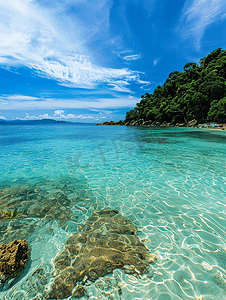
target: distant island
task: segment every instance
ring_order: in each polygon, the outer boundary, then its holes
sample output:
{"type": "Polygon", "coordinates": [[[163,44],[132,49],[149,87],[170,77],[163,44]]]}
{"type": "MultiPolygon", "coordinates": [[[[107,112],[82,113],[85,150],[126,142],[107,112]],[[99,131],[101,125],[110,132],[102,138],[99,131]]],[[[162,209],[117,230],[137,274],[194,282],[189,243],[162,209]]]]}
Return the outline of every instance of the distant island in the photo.
{"type": "Polygon", "coordinates": [[[0,120],[0,125],[10,125],[8,124],[16,125],[20,124],[20,125],[24,124],[25,125],[29,125],[44,124],[48,125],[55,124],[66,124],[70,123],[71,124],[75,124],[75,123],[67,121],[62,121],[51,119],[32,120],[22,120],[16,119],[18,120],[9,120],[11,121],[4,120],[0,120]]]}
{"type": "Polygon", "coordinates": [[[198,64],[190,62],[185,65],[182,72],[176,71],[170,73],[164,84],[156,88],[152,94],[147,93],[141,97],[141,101],[137,103],[135,108],[126,113],[125,121],[114,122],[112,121],[103,123],[103,125],[142,125],[154,124],[152,125],[168,124],[168,126],[173,126],[178,125],[182,126],[202,124],[209,122],[226,123],[226,50],[222,50],[222,48],[218,48],[200,60],[198,64]]]}

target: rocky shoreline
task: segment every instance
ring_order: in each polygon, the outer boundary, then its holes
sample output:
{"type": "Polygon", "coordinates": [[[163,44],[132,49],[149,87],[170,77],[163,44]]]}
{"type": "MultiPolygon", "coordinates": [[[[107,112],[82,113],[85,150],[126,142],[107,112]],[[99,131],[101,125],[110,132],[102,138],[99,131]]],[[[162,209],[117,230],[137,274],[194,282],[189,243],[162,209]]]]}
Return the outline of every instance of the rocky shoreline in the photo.
{"type": "Polygon", "coordinates": [[[166,121],[161,124],[160,122],[145,121],[142,119],[138,119],[140,120],[132,120],[131,122],[121,121],[116,122],[112,121],[108,122],[104,122],[103,124],[96,124],[99,125],[112,125],[137,126],[154,127],[158,126],[163,127],[190,127],[203,128],[216,129],[225,130],[226,128],[226,124],[221,124],[209,123],[199,124],[197,120],[194,119],[186,123],[175,123],[177,124],[167,123],[166,121]]]}

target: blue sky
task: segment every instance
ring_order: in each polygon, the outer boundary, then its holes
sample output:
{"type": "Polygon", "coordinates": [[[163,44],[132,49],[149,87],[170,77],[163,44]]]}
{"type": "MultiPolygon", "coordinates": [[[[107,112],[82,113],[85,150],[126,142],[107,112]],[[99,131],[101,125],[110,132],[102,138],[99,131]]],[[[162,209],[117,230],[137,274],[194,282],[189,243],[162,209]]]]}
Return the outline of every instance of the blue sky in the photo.
{"type": "Polygon", "coordinates": [[[171,71],[181,71],[186,63],[192,61],[198,63],[200,59],[213,50],[220,47],[226,50],[226,0],[164,0],[160,1],[152,0],[6,0],[0,0],[0,119],[34,119],[51,118],[76,122],[100,122],[124,119],[126,112],[133,108],[143,94],[152,92],[159,84],[163,84],[171,71]]]}

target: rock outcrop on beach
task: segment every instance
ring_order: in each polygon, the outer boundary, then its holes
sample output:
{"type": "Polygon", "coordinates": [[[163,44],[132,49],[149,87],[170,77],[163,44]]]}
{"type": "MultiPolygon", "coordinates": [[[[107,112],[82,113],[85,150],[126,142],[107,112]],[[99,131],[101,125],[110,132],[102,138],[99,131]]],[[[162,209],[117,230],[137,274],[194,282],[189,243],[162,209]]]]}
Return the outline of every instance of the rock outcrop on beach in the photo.
{"type": "Polygon", "coordinates": [[[171,124],[173,123],[168,123],[165,121],[162,123],[154,121],[144,121],[143,119],[139,119],[137,120],[133,120],[130,122],[126,122],[118,124],[118,122],[113,122],[113,121],[102,123],[104,124],[96,124],[99,125],[118,125],[146,127],[159,127],[157,126],[164,127],[183,127],[208,128],[212,128],[224,130],[226,129],[226,124],[218,124],[210,123],[198,124],[197,120],[194,119],[186,123],[179,123],[171,124]]]}
{"type": "MultiPolygon", "coordinates": [[[[78,282],[89,280],[94,281],[100,277],[113,272],[114,269],[119,268],[123,269],[125,272],[143,274],[147,271],[150,262],[154,262],[155,256],[150,254],[149,251],[136,234],[137,229],[130,219],[123,216],[116,210],[105,209],[94,211],[93,214],[80,229],[80,231],[72,234],[66,242],[65,249],[59,253],[55,259],[56,277],[53,283],[51,291],[49,295],[50,299],[62,299],[74,294],[73,290],[78,282]]],[[[80,291],[84,291],[81,287],[80,291]]]]}
{"type": "Polygon", "coordinates": [[[197,125],[198,123],[198,121],[194,119],[190,121],[187,123],[188,128],[189,127],[193,127],[197,125]]]}
{"type": "Polygon", "coordinates": [[[16,277],[20,275],[24,268],[27,262],[28,258],[28,244],[26,240],[16,240],[8,244],[2,244],[0,247],[0,278],[1,282],[3,282],[10,278],[16,277]]]}

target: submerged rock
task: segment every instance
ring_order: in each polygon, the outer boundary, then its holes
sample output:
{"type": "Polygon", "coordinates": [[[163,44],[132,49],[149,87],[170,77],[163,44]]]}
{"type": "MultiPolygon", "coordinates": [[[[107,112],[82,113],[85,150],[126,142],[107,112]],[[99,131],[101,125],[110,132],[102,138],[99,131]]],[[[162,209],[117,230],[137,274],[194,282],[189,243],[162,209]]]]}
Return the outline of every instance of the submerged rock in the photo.
{"type": "Polygon", "coordinates": [[[73,293],[72,297],[79,298],[85,295],[85,288],[83,286],[79,285],[79,287],[78,285],[73,293]]]}
{"type": "Polygon", "coordinates": [[[114,269],[121,268],[127,273],[129,264],[133,268],[129,268],[130,275],[131,273],[143,274],[147,271],[150,262],[154,262],[154,257],[136,235],[137,229],[130,219],[119,214],[117,210],[103,209],[105,210],[94,211],[93,215],[86,222],[83,227],[81,225],[80,232],[73,233],[66,242],[65,249],[59,253],[55,259],[56,277],[53,283],[51,291],[49,295],[51,299],[62,299],[70,296],[77,282],[83,281],[83,283],[87,280],[94,281],[100,277],[113,272],[114,269]]]}
{"type": "Polygon", "coordinates": [[[70,180],[66,178],[62,178],[61,180],[53,181],[47,180],[39,181],[34,184],[25,184],[21,185],[17,184],[8,186],[0,187],[0,244],[4,243],[6,244],[16,239],[23,240],[27,240],[30,235],[34,232],[36,223],[40,221],[45,222],[57,221],[59,226],[65,229],[68,225],[76,226],[78,219],[78,215],[80,211],[96,209],[96,199],[93,194],[92,191],[87,184],[87,180],[82,178],[70,180]],[[76,209],[76,213],[72,212],[72,207],[76,209]]]}
{"type": "Polygon", "coordinates": [[[20,275],[24,268],[28,259],[28,244],[26,240],[16,240],[8,244],[2,244],[0,247],[0,280],[3,282],[10,278],[16,277],[20,275]]]}

